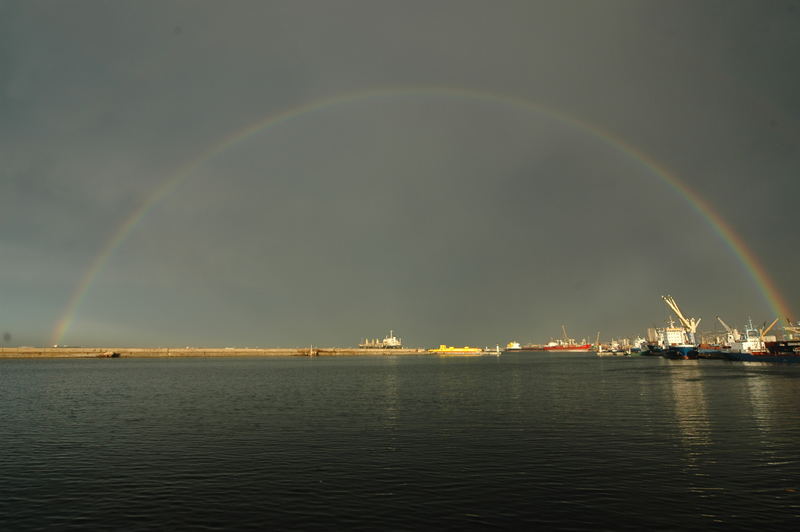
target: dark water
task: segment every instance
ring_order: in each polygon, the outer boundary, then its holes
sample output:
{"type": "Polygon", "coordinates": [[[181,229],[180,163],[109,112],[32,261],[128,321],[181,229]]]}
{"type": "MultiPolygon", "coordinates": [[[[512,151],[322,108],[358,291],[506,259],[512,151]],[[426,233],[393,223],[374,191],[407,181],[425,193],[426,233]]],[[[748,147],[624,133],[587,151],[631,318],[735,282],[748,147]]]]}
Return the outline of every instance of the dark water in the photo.
{"type": "Polygon", "coordinates": [[[0,362],[0,524],[3,530],[88,528],[117,529],[368,528],[419,529],[510,528],[526,523],[561,529],[774,529],[795,526],[800,515],[800,367],[703,361],[671,361],[655,358],[597,358],[587,355],[521,353],[486,358],[382,357],[365,358],[8,360],[0,362]]]}

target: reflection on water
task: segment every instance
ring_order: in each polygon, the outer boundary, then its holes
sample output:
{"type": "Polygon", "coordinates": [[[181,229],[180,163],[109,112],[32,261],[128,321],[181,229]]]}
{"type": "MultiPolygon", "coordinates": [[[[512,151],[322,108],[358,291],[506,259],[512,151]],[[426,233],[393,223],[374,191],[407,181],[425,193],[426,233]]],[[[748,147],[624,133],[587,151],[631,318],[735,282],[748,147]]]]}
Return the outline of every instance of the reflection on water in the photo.
{"type": "Polygon", "coordinates": [[[384,426],[390,430],[396,427],[398,412],[399,401],[397,375],[397,356],[389,356],[386,361],[386,368],[384,380],[384,426]]]}
{"type": "Polygon", "coordinates": [[[721,523],[730,528],[776,529],[800,518],[800,368],[777,367],[759,368],[721,362],[521,353],[492,357],[380,357],[269,359],[3,361],[0,366],[0,425],[14,429],[0,432],[0,525],[3,529],[170,528],[240,529],[289,528],[328,530],[332,528],[510,528],[522,525],[577,530],[703,529],[721,523]]]}
{"type": "MultiPolygon", "coordinates": [[[[796,404],[798,396],[798,378],[789,378],[778,366],[754,363],[747,365],[749,377],[746,381],[751,415],[760,433],[758,441],[761,467],[774,470],[776,483],[783,488],[786,493],[797,493],[800,488],[797,478],[791,478],[781,473],[784,468],[798,465],[798,456],[793,452],[787,453],[781,441],[788,426],[799,429],[800,414],[795,410],[787,416],[785,411],[774,408],[776,404],[796,404]]],[[[800,430],[795,430],[794,437],[800,437],[800,430]]]]}
{"type": "Polygon", "coordinates": [[[703,371],[698,360],[682,360],[678,361],[664,360],[663,363],[668,364],[670,378],[669,382],[671,386],[673,411],[679,432],[688,456],[690,460],[711,443],[711,432],[707,401],[704,388],[703,371]]]}
{"type": "Polygon", "coordinates": [[[745,380],[747,389],[749,396],[749,408],[758,427],[763,433],[768,433],[772,430],[773,414],[771,391],[772,388],[781,384],[779,382],[771,381],[767,375],[754,372],[745,380]]]}
{"type": "MultiPolygon", "coordinates": [[[[712,439],[711,421],[709,415],[709,408],[705,390],[704,371],[699,360],[664,360],[669,369],[673,410],[683,453],[684,474],[691,475],[685,479],[687,492],[695,495],[699,499],[712,500],[724,490],[719,481],[714,478],[713,467],[716,461],[711,451],[712,439]]],[[[698,509],[709,522],[724,523],[711,504],[703,510],[698,509]]]]}

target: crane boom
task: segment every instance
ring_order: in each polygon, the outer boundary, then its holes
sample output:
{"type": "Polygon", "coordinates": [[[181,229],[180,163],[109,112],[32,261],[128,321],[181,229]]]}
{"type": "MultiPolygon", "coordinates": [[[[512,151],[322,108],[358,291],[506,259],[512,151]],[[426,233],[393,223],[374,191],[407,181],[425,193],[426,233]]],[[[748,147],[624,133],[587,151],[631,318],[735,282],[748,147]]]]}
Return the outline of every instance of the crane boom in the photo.
{"type": "Polygon", "coordinates": [[[683,325],[688,328],[689,325],[685,317],[684,317],[677,304],[671,296],[662,296],[662,298],[670,309],[674,312],[683,325]]]}
{"type": "Polygon", "coordinates": [[[717,320],[720,322],[727,332],[728,336],[728,342],[734,342],[739,341],[741,336],[738,330],[734,329],[729,326],[724,322],[720,316],[716,316],[717,320]]]}
{"type": "Polygon", "coordinates": [[[766,329],[762,329],[760,333],[760,337],[763,342],[765,335],[771,330],[774,325],[778,322],[779,318],[776,318],[766,329]]]}
{"type": "Polygon", "coordinates": [[[677,303],[672,296],[661,296],[669,308],[670,307],[684,326],[693,334],[695,333],[699,324],[702,319],[686,318],[680,309],[677,303]]]}
{"type": "Polygon", "coordinates": [[[670,309],[671,308],[685,328],[689,342],[693,344],[695,343],[695,334],[701,319],[690,318],[686,318],[680,309],[677,303],[671,295],[662,296],[662,298],[670,309]]]}
{"type": "Polygon", "coordinates": [[[784,330],[788,333],[790,338],[792,338],[796,335],[800,335],[800,321],[796,326],[792,321],[790,317],[786,316],[785,319],[788,324],[784,326],[784,330]]]}

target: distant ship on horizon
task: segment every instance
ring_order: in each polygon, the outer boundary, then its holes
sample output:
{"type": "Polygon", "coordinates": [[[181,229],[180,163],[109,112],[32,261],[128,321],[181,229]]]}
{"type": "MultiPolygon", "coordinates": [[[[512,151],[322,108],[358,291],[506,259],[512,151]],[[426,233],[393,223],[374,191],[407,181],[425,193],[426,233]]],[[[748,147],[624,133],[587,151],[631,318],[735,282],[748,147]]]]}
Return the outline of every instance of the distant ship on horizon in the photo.
{"type": "Polygon", "coordinates": [[[377,339],[366,339],[361,343],[359,344],[359,348],[364,349],[402,349],[402,343],[401,339],[394,336],[393,330],[390,330],[389,335],[381,340],[377,339]]]}
{"type": "Polygon", "coordinates": [[[487,351],[481,348],[467,346],[461,347],[453,347],[442,344],[437,348],[427,350],[429,353],[443,355],[469,355],[476,356],[485,354],[487,351]]]}
{"type": "Polygon", "coordinates": [[[562,328],[563,338],[558,340],[553,340],[548,343],[543,345],[529,344],[522,346],[517,342],[511,342],[506,346],[506,350],[536,351],[559,352],[592,352],[594,348],[593,344],[585,342],[583,339],[580,344],[574,339],[568,337],[565,326],[562,323],[562,328]]]}
{"type": "Polygon", "coordinates": [[[593,346],[591,343],[581,344],[577,344],[573,339],[569,339],[571,342],[553,341],[542,347],[542,351],[565,352],[589,352],[593,350],[593,346]]]}

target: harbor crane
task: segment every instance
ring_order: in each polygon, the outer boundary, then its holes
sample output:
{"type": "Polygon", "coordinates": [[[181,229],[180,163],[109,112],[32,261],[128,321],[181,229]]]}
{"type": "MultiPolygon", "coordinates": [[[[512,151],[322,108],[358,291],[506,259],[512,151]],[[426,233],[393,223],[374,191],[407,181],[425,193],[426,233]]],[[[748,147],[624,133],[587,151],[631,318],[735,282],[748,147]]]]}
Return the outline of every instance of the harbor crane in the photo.
{"type": "Polygon", "coordinates": [[[784,326],[784,330],[789,334],[789,339],[793,339],[795,336],[800,337],[800,321],[796,325],[792,323],[791,319],[787,316],[785,319],[788,324],[784,326]]]}
{"type": "Polygon", "coordinates": [[[779,320],[779,316],[767,327],[764,329],[762,329],[758,332],[760,332],[760,338],[762,342],[764,342],[766,334],[770,331],[779,320]]]}
{"type": "Polygon", "coordinates": [[[562,331],[565,344],[566,343],[570,343],[570,340],[567,334],[567,332],[565,327],[566,326],[562,324],[562,331]]]}
{"type": "Polygon", "coordinates": [[[689,344],[695,344],[695,334],[698,326],[702,318],[694,319],[696,318],[686,318],[672,296],[668,295],[666,296],[661,296],[667,305],[676,315],[688,333],[689,344]]]}
{"type": "Polygon", "coordinates": [[[739,341],[740,337],[740,333],[737,329],[733,329],[724,322],[720,316],[716,316],[716,318],[722,325],[728,334],[728,345],[732,344],[732,342],[739,341]]]}

